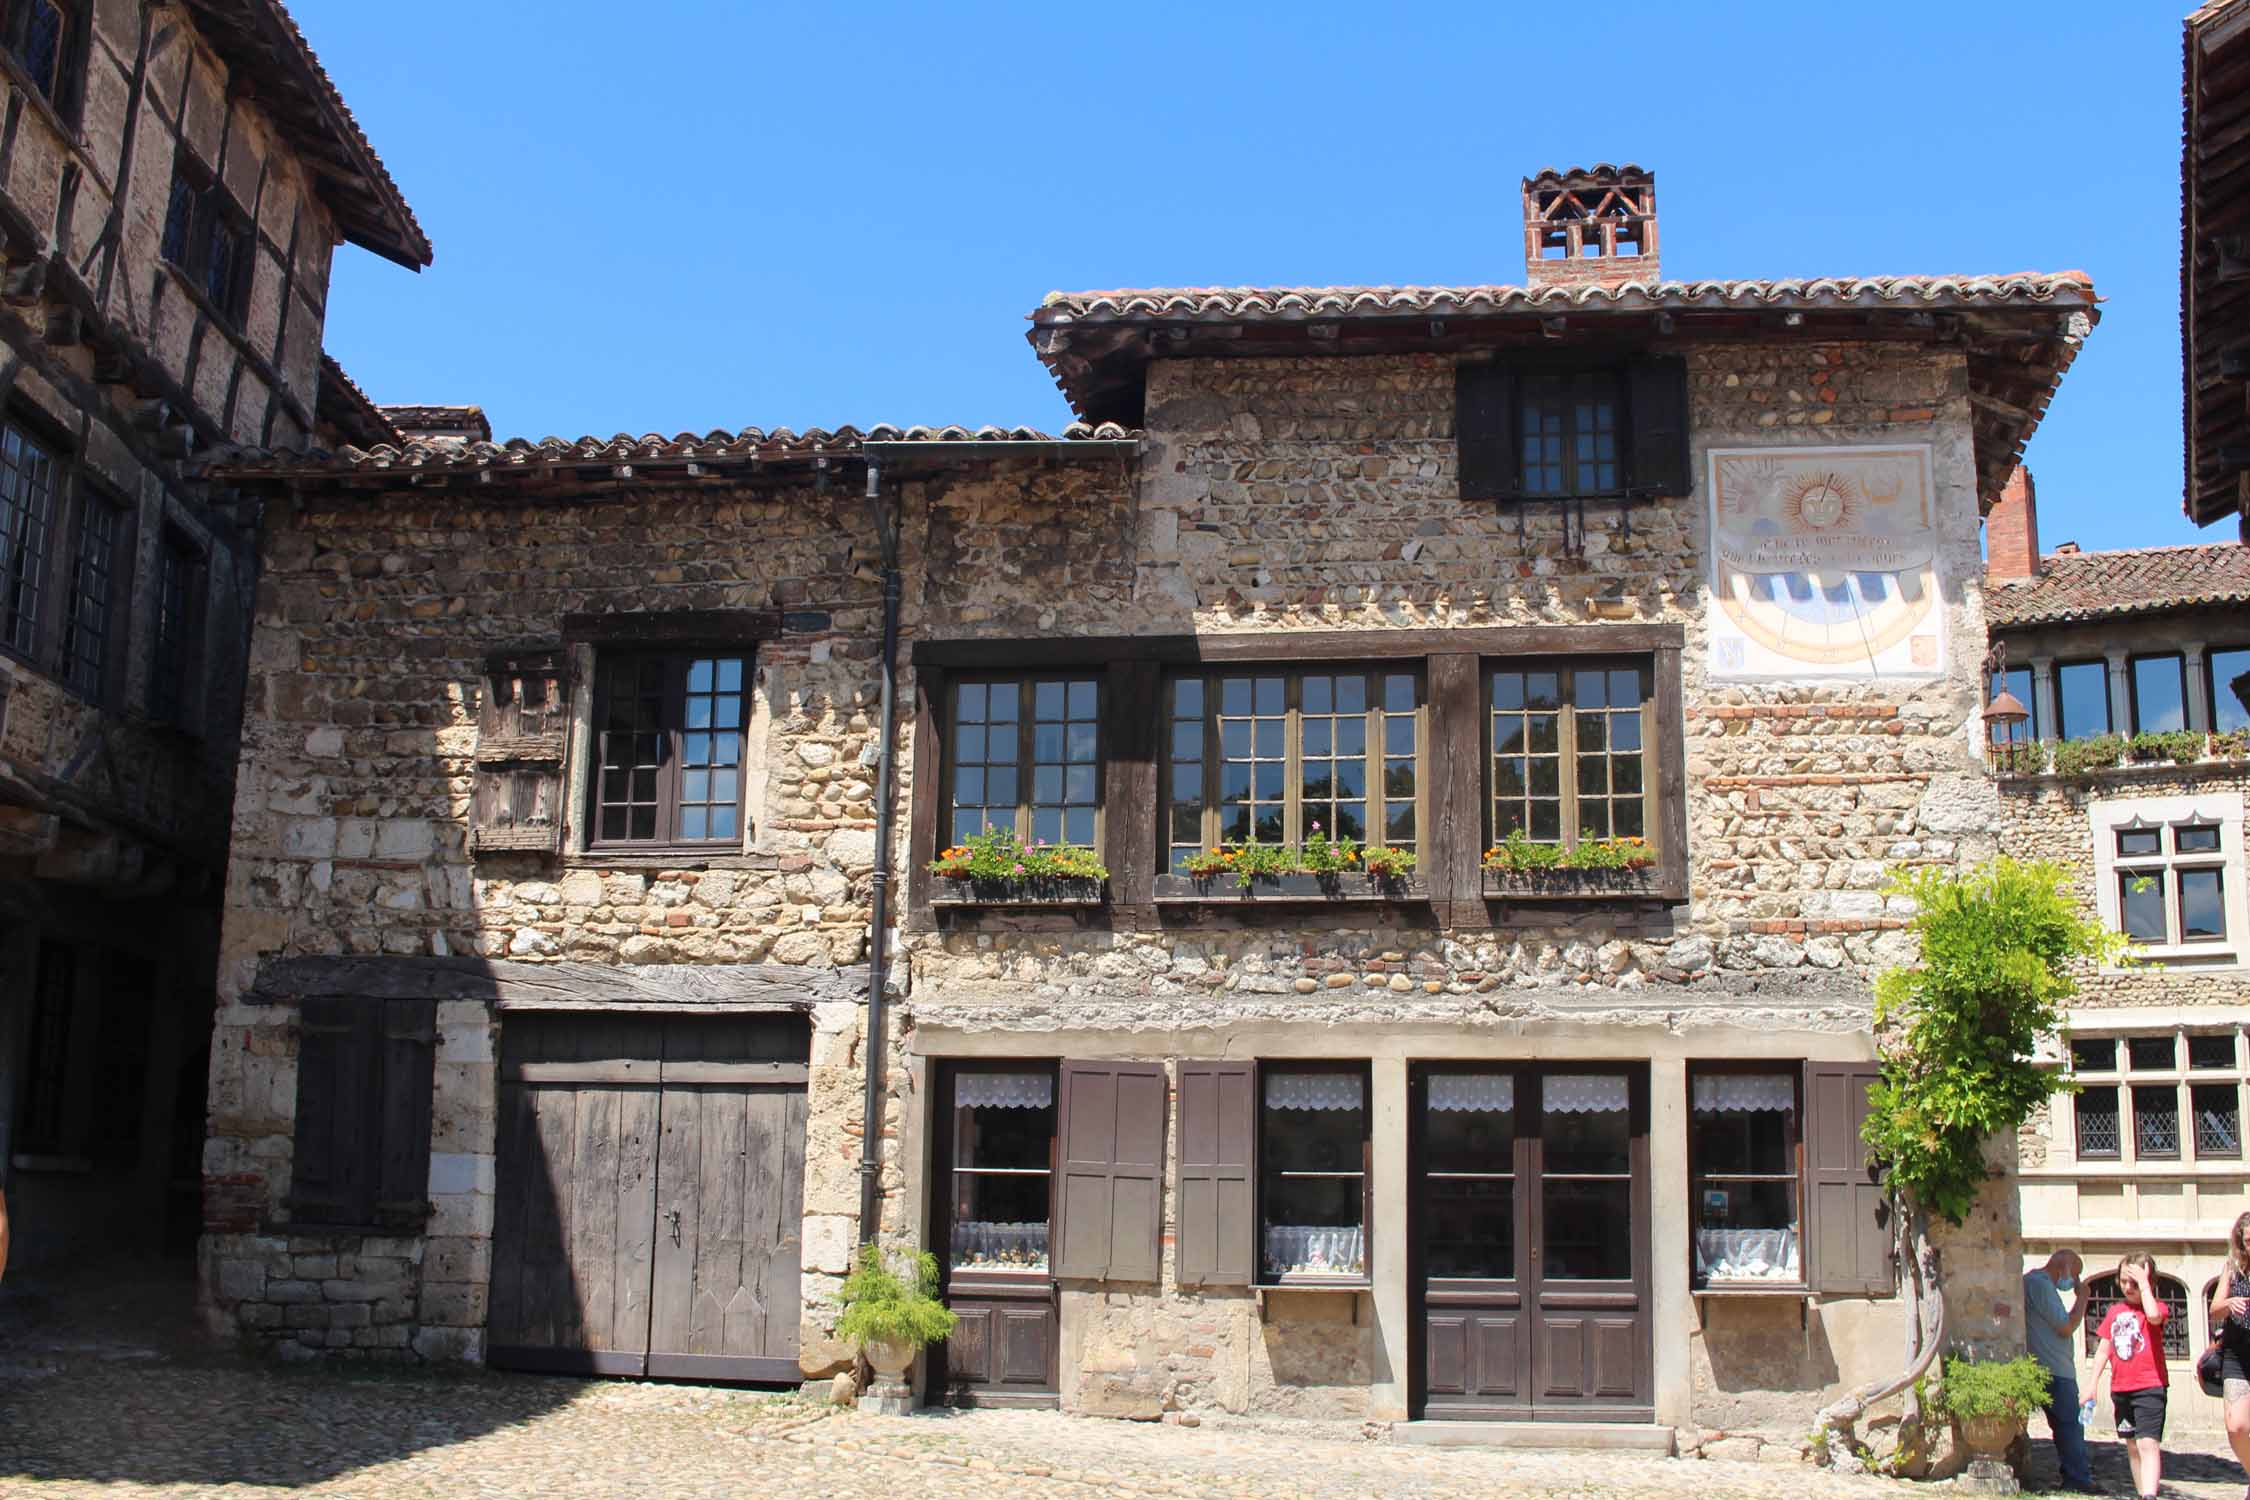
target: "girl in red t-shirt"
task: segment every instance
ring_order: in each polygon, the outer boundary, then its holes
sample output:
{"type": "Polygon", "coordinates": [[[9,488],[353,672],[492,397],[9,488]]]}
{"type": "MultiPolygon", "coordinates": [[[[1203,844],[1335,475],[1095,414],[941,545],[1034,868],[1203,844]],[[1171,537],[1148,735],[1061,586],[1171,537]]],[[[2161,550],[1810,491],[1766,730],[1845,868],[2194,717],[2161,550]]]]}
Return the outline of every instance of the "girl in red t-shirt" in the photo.
{"type": "Polygon", "coordinates": [[[2117,1271],[2121,1299],[2110,1308],[2099,1329],[2100,1339],[2089,1388],[2097,1391],[2105,1369],[2109,1372],[2115,1429],[2126,1447],[2137,1494],[2147,1500],[2159,1493],[2162,1443],[2169,1379],[2162,1352],[2162,1329],[2168,1310],[2154,1289],[2155,1263],[2144,1251],[2125,1256],[2117,1271]]]}

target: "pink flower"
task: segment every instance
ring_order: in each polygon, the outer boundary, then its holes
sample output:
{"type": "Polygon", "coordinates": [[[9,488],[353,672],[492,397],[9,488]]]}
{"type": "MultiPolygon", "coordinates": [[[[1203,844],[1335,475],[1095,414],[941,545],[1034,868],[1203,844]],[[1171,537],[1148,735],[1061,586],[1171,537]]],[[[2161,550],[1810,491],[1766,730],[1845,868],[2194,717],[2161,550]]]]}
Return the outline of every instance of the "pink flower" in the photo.
{"type": "Polygon", "coordinates": [[[1311,825],[1312,831],[1317,832],[1321,830],[1322,824],[1315,820],[1311,825]]]}
{"type": "Polygon", "coordinates": [[[1012,873],[1018,877],[1026,875],[1026,868],[1020,861],[1014,865],[1012,873]]]}

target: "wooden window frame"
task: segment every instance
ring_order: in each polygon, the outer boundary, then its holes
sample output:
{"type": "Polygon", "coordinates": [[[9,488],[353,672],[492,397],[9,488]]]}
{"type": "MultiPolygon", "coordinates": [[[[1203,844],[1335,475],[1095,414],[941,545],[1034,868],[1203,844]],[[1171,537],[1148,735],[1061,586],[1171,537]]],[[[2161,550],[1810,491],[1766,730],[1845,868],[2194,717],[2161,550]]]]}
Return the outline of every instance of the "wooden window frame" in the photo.
{"type": "Polygon", "coordinates": [[[1626,381],[1622,366],[1599,366],[1548,370],[1529,370],[1519,373],[1516,397],[1519,438],[1516,488],[1526,500],[1596,499],[1623,497],[1627,460],[1624,445],[1630,434],[1626,381]],[[1530,420],[1535,399],[1534,383],[1551,384],[1555,390],[1537,392],[1538,405],[1553,408],[1558,431],[1550,434],[1561,446],[1555,463],[1532,464],[1530,420]],[[1589,480],[1581,474],[1580,439],[1607,435],[1610,451],[1607,459],[1590,459],[1597,471],[1605,462],[1610,472],[1608,485],[1589,480]],[[1581,433],[1579,419],[1589,401],[1606,408],[1608,423],[1605,433],[1598,421],[1592,433],[1581,433]],[[1555,468],[1559,477],[1553,488],[1534,487],[1529,478],[1532,468],[1555,468]],[[1598,382],[1598,390],[1581,389],[1598,382]]]}
{"type": "Polygon", "coordinates": [[[1295,1059],[1258,1061],[1252,1075],[1253,1105],[1256,1127],[1253,1138],[1252,1286],[1266,1290],[1309,1289],[1362,1290],[1372,1288],[1377,1239],[1373,1200],[1375,1169],[1372,1144],[1374,1106],[1371,1063],[1364,1059],[1295,1059]],[[1283,1273],[1278,1279],[1267,1274],[1263,1241],[1268,1222],[1266,1209],[1268,1185],[1277,1178],[1264,1147],[1270,1110],[1265,1095],[1268,1080],[1274,1076],[1355,1073],[1361,1078],[1361,1149],[1357,1172],[1346,1170],[1288,1173],[1288,1177],[1342,1180],[1356,1177],[1360,1184],[1360,1228],[1365,1271],[1356,1275],[1321,1276],[1283,1273]]]}
{"type": "Polygon", "coordinates": [[[2193,718],[2186,665],[2185,652],[2165,651],[2133,654],[2127,657],[2126,676],[2128,714],[2132,733],[2155,732],[2144,729],[2140,688],[2140,668],[2143,663],[2158,663],[2169,661],[2175,664],[2175,677],[2181,711],[2181,723],[2177,732],[2185,731],[2193,718]]]}
{"type": "MultiPolygon", "coordinates": [[[[1164,873],[1174,873],[1171,851],[1185,847],[1172,838],[1175,807],[1169,734],[1172,726],[1196,721],[1171,714],[1178,683],[1199,680],[1203,686],[1200,824],[1203,850],[1222,847],[1225,804],[1215,793],[1222,789],[1225,763],[1222,720],[1246,717],[1221,712],[1221,684],[1228,678],[1282,678],[1282,847],[1301,846],[1313,835],[1303,795],[1304,727],[1308,712],[1303,705],[1304,679],[1331,676],[1366,676],[1371,686],[1365,711],[1366,743],[1361,757],[1368,770],[1362,803],[1374,810],[1366,817],[1370,835],[1360,840],[1362,847],[1389,846],[1387,826],[1375,837],[1374,828],[1387,823],[1386,805],[1393,800],[1383,792],[1384,730],[1397,711],[1382,706],[1381,678],[1408,675],[1414,683],[1414,805],[1416,837],[1411,846],[1419,858],[1428,844],[1429,812],[1427,781],[1429,698],[1427,674],[1421,663],[1345,662],[1273,662],[1213,670],[1170,672],[1163,678],[1158,845],[1164,873]]],[[[1344,715],[1312,713],[1312,717],[1334,719],[1344,715]]],[[[1251,842],[1261,844],[1253,821],[1251,842]]],[[[1274,717],[1253,712],[1253,720],[1274,717]]]]}
{"type": "MultiPolygon", "coordinates": [[[[1107,819],[1105,789],[1108,742],[1105,685],[1101,672],[1044,670],[1013,673],[966,673],[948,678],[946,685],[946,753],[939,790],[943,805],[939,827],[948,846],[960,840],[955,814],[955,796],[961,726],[960,715],[961,689],[974,686],[1014,685],[1019,691],[1016,758],[1013,763],[1017,781],[1012,832],[1019,843],[1034,843],[1036,811],[1042,805],[1033,797],[1037,763],[1033,752],[1039,720],[1035,711],[1037,687],[1044,684],[1060,684],[1066,693],[1065,717],[1058,722],[1067,727],[1072,721],[1066,700],[1072,684],[1091,683],[1094,690],[1094,826],[1091,844],[1070,844],[1067,840],[1053,841],[1060,847],[1088,848],[1099,859],[1104,848],[1107,819]]],[[[1072,803],[1053,804],[1067,809],[1072,803]]],[[[1066,775],[1070,761],[1062,762],[1066,775]]],[[[997,764],[988,760],[979,766],[997,764]]]]}
{"type": "Polygon", "coordinates": [[[2072,739],[2116,732],[2114,705],[2109,689],[2109,665],[2106,659],[2097,657],[2059,660],[2054,665],[2056,731],[2058,739],[2072,739]],[[2067,720],[2068,696],[2064,689],[2064,679],[2071,668],[2098,668],[2102,682],[2102,692],[2099,698],[2102,718],[2100,728],[2081,728],[2072,726],[2067,720]]]}
{"type": "Polygon", "coordinates": [[[49,612],[58,516],[62,513],[67,472],[62,449],[11,412],[0,418],[0,650],[36,665],[41,664],[49,612]]]}
{"type": "Polygon", "coordinates": [[[200,302],[236,332],[241,332],[246,320],[258,240],[256,227],[250,216],[237,204],[218,173],[202,163],[183,141],[177,151],[160,242],[160,256],[184,278],[200,302]],[[214,249],[223,233],[234,243],[220,283],[214,286],[214,249]]]}
{"type": "Polygon", "coordinates": [[[936,1171],[931,1201],[937,1227],[943,1227],[946,1238],[934,1247],[946,1288],[1004,1287],[1034,1283],[1051,1286],[1060,1249],[1055,1233],[1061,1162],[1062,1109],[1061,1058],[1004,1058],[942,1059],[940,1087],[934,1092],[939,1124],[932,1143],[936,1171]],[[955,1178],[964,1175],[1004,1175],[1044,1175],[1048,1182],[1048,1267],[1043,1270],[1019,1269],[955,1268],[951,1236],[957,1231],[955,1178]],[[958,1083],[965,1074],[1037,1073],[1049,1076],[1055,1091],[1050,1107],[1053,1113],[1047,1169],[962,1167],[960,1160],[958,1083]]]}
{"type": "Polygon", "coordinates": [[[1689,1123],[1687,1161],[1690,1275],[1699,1290],[1777,1292],[1808,1291],[1811,1281],[1814,1246],[1811,1236],[1807,1174],[1806,1066],[1802,1061],[1708,1060],[1688,1063],[1686,1108],[1689,1123]],[[1785,1181],[1793,1187],[1799,1270],[1796,1281],[1699,1278],[1694,1271],[1694,1235],[1702,1226],[1701,1183],[1714,1179],[1714,1175],[1700,1171],[1696,1156],[1693,1118],[1696,1080],[1703,1075],[1754,1074],[1789,1078],[1793,1087],[1791,1155],[1795,1169],[1787,1174],[1716,1173],[1715,1180],[1731,1182],[1785,1181]]]}
{"type": "Polygon", "coordinates": [[[188,730],[201,683],[209,572],[208,552],[193,538],[176,526],[166,526],[159,537],[152,625],[152,645],[148,695],[149,713],[154,720],[188,730]]]}
{"type": "MultiPolygon", "coordinates": [[[[1664,845],[1655,729],[1658,710],[1657,664],[1649,657],[1631,655],[1486,659],[1481,674],[1485,736],[1484,828],[1487,845],[1502,841],[1496,762],[1501,758],[1494,734],[1496,714],[1531,710],[1501,710],[1494,703],[1494,678],[1503,673],[1556,672],[1559,682],[1557,761],[1560,838],[1534,841],[1575,849],[1582,839],[1577,766],[1579,755],[1575,674],[1580,672],[1634,670],[1643,674],[1643,695],[1637,710],[1641,717],[1642,809],[1643,837],[1652,855],[1661,858],[1664,845]]],[[[1606,749],[1599,753],[1610,759],[1616,752],[1606,749]]],[[[1612,712],[1614,706],[1585,711],[1612,712]]]]}
{"type": "Polygon", "coordinates": [[[1456,366],[1454,417],[1459,492],[1462,500],[1524,503],[1684,496],[1692,491],[1693,477],[1688,439],[1690,399],[1685,361],[1680,356],[1621,351],[1505,354],[1488,362],[1464,362],[1456,366]],[[1526,399],[1530,382],[1558,379],[1568,383],[1601,379],[1610,390],[1612,484],[1583,480],[1578,473],[1576,402],[1567,384],[1560,405],[1561,478],[1556,489],[1529,489],[1526,399]]]}
{"type": "Polygon", "coordinates": [[[110,681],[116,676],[113,646],[122,636],[128,621],[130,544],[134,529],[132,509],[94,486],[81,483],[75,512],[75,525],[58,653],[58,674],[68,688],[97,703],[108,701],[110,681]],[[100,595],[90,616],[84,609],[92,580],[98,580],[100,595]],[[97,536],[97,517],[110,528],[107,538],[97,536]],[[89,547],[99,547],[102,556],[89,551],[89,547]]]}
{"type": "Polygon", "coordinates": [[[757,665],[755,644],[746,641],[719,645],[677,644],[596,648],[586,794],[587,819],[585,847],[588,852],[703,854],[741,852],[755,837],[748,809],[749,740],[757,665]],[[730,659],[741,660],[741,721],[734,731],[742,743],[735,767],[737,832],[724,838],[682,839],[677,835],[682,767],[680,739],[691,731],[685,727],[688,668],[695,659],[730,659]],[[604,770],[612,669],[628,662],[663,662],[665,679],[658,732],[667,742],[657,781],[656,837],[650,839],[604,838],[601,833],[604,770]]]}
{"type": "Polygon", "coordinates": [[[82,116],[89,24],[89,7],[81,0],[0,0],[0,55],[4,55],[6,72],[22,83],[68,132],[76,139],[82,116]],[[29,28],[34,9],[40,5],[55,12],[62,30],[54,49],[51,77],[41,78],[26,53],[29,28]]]}
{"type": "MultiPolygon", "coordinates": [[[[2227,684],[2218,676],[2218,657],[2229,654],[2250,654],[2250,643],[2230,643],[2206,648],[2203,663],[2204,684],[2209,715],[2208,723],[2212,731],[2219,733],[2233,732],[2220,728],[2220,713],[2221,695],[2227,684]]],[[[2243,728],[2250,729],[2250,722],[2246,722],[2243,728]]]]}

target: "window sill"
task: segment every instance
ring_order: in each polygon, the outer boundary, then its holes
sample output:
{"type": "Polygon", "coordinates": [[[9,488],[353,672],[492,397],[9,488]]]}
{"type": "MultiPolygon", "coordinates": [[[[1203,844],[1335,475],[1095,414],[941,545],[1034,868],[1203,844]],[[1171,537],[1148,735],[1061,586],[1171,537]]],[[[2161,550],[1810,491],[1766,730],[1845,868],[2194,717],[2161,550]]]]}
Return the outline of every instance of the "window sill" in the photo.
{"type": "Polygon", "coordinates": [[[1503,871],[1486,868],[1481,873],[1481,891],[1486,900],[1519,901],[1569,901],[1631,899],[1667,899],[1671,893],[1659,884],[1654,867],[1647,869],[1556,869],[1537,871],[1503,871]]]}
{"type": "Polygon", "coordinates": [[[981,881],[933,875],[929,900],[934,908],[1086,908],[1103,906],[1108,899],[1106,881],[1064,878],[1023,881],[981,881]]]}
{"type": "Polygon", "coordinates": [[[565,848],[558,862],[566,868],[634,870],[772,870],[778,867],[779,851],[756,847],[729,846],[722,847],[655,849],[639,846],[628,848],[565,848]]]}
{"type": "Polygon", "coordinates": [[[1255,878],[1248,888],[1237,885],[1233,876],[1221,875],[1202,877],[1164,873],[1154,878],[1152,899],[1159,904],[1230,906],[1260,903],[1425,903],[1429,899],[1426,886],[1418,880],[1384,881],[1363,874],[1331,876],[1297,874],[1255,878]]]}
{"type": "Polygon", "coordinates": [[[1049,1271],[1002,1271],[955,1269],[946,1273],[946,1289],[948,1294],[963,1292],[980,1294],[1051,1290],[1056,1279],[1049,1271]]]}
{"type": "Polygon", "coordinates": [[[1808,1285],[1797,1283],[1721,1282],[1693,1289],[1691,1295],[1698,1299],[1766,1298],[1773,1299],[1803,1299],[1814,1295],[1808,1285]]]}

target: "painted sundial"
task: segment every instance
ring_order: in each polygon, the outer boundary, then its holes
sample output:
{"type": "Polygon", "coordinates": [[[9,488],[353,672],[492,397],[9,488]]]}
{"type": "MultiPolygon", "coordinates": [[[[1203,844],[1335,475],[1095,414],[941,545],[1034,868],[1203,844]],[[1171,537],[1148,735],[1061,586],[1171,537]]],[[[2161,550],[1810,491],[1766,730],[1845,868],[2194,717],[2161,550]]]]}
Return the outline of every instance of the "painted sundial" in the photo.
{"type": "Polygon", "coordinates": [[[1930,451],[1926,446],[1897,447],[1724,449],[1709,453],[1713,572],[1709,614],[1712,674],[1737,678],[1931,675],[1942,669],[1942,620],[1934,570],[1936,534],[1931,500],[1930,451]]]}

